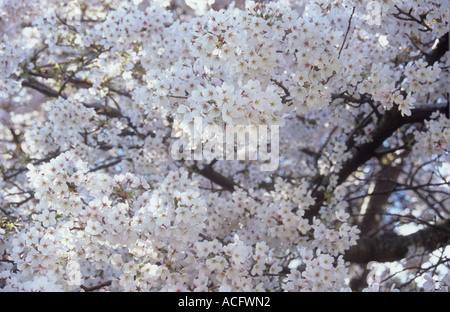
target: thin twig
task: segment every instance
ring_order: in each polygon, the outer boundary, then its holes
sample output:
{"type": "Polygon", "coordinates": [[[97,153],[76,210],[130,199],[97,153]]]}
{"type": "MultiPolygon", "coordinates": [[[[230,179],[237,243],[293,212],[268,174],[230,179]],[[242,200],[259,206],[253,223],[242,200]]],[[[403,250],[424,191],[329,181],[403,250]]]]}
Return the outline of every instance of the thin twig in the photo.
{"type": "Polygon", "coordinates": [[[350,30],[351,26],[352,17],[353,17],[355,10],[356,7],[353,7],[353,9],[351,15],[349,19],[348,25],[345,35],[344,40],[340,48],[339,53],[338,59],[339,57],[340,59],[341,53],[342,51],[344,46],[347,39],[348,34],[350,30]]]}

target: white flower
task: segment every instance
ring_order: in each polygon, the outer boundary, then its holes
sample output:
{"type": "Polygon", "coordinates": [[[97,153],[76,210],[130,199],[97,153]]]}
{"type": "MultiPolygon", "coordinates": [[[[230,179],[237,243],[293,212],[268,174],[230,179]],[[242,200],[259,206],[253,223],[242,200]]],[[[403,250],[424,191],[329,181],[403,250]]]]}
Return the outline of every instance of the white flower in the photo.
{"type": "Polygon", "coordinates": [[[346,213],[344,209],[340,209],[336,211],[336,217],[339,221],[344,222],[348,219],[350,215],[347,212],[346,213]]]}
{"type": "Polygon", "coordinates": [[[319,265],[324,269],[329,270],[333,267],[334,258],[327,254],[320,254],[318,257],[318,261],[319,265]]]}
{"type": "Polygon", "coordinates": [[[426,280],[425,281],[423,285],[424,291],[428,292],[433,291],[434,291],[436,287],[436,283],[432,276],[430,274],[426,274],[422,277],[426,280]]]}

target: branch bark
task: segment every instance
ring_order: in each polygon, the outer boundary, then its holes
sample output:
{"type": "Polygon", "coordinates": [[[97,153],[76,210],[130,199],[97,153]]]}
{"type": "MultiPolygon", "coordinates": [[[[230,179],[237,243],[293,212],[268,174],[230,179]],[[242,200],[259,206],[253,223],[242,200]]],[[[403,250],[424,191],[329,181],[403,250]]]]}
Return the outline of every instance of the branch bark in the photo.
{"type": "MultiPolygon", "coordinates": [[[[37,91],[49,97],[57,98],[60,97],[66,99],[67,97],[57,91],[52,89],[45,85],[39,82],[35,81],[26,80],[22,80],[22,86],[28,87],[37,91]]],[[[103,105],[99,103],[91,104],[87,104],[83,103],[84,106],[88,108],[94,108],[97,113],[111,117],[120,118],[124,117],[122,113],[118,109],[103,105]]]]}
{"type": "Polygon", "coordinates": [[[111,282],[113,281],[109,280],[108,281],[101,283],[95,286],[89,287],[82,285],[79,287],[85,291],[85,292],[89,292],[101,289],[101,288],[109,286],[113,283],[111,282]]]}
{"type": "Polygon", "coordinates": [[[224,176],[213,169],[212,166],[205,166],[204,168],[200,169],[195,165],[192,169],[199,174],[208,179],[214,183],[220,186],[224,189],[228,191],[234,191],[235,183],[232,179],[224,176]]]}
{"type": "Polygon", "coordinates": [[[428,54],[426,56],[426,60],[429,65],[433,65],[435,62],[439,61],[442,56],[448,51],[449,51],[449,34],[448,32],[438,39],[440,40],[439,41],[435,48],[428,54]]]}
{"type": "MultiPolygon", "coordinates": [[[[362,165],[375,156],[377,150],[385,140],[392,136],[394,132],[404,125],[417,122],[422,122],[430,118],[431,114],[436,111],[449,115],[448,103],[444,103],[420,107],[413,109],[411,115],[406,117],[402,117],[400,111],[394,109],[386,111],[371,136],[371,141],[354,148],[353,156],[342,165],[342,168],[338,174],[338,184],[342,184],[346,179],[362,165]]],[[[325,191],[318,187],[313,191],[312,196],[316,198],[316,202],[310,209],[305,212],[305,218],[310,220],[318,214],[319,210],[325,199],[325,191]]],[[[325,186],[328,184],[328,177],[318,177],[315,184],[325,186]]]]}
{"type": "Polygon", "coordinates": [[[396,235],[384,235],[377,237],[368,237],[362,238],[358,241],[357,245],[349,249],[344,256],[344,260],[354,263],[365,264],[372,261],[383,262],[389,262],[401,260],[407,256],[409,246],[423,247],[425,250],[430,252],[450,244],[450,218],[444,222],[438,225],[428,227],[406,236],[396,235]]]}
{"type": "Polygon", "coordinates": [[[374,235],[379,228],[381,220],[381,214],[383,213],[389,198],[395,188],[397,179],[401,172],[401,165],[395,166],[389,164],[390,160],[386,158],[384,167],[377,175],[378,180],[374,184],[373,191],[365,209],[364,215],[359,227],[361,237],[370,236],[374,235]]]}

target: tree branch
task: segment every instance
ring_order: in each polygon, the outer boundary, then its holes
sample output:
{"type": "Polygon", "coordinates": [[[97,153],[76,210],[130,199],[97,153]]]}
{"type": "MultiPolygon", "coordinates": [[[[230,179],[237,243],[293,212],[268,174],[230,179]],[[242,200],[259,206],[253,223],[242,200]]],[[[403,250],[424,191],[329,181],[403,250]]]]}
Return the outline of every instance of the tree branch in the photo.
{"type": "Polygon", "coordinates": [[[234,191],[235,183],[232,179],[226,177],[219,173],[215,171],[214,170],[211,165],[205,167],[201,169],[198,168],[195,164],[192,169],[199,174],[208,179],[216,184],[221,186],[226,190],[230,191],[234,191]]]}
{"type": "MultiPolygon", "coordinates": [[[[41,83],[36,81],[22,80],[22,86],[28,87],[37,91],[49,97],[57,98],[61,97],[65,99],[68,98],[59,92],[48,87],[41,83]]],[[[117,109],[99,103],[89,104],[83,103],[84,106],[88,108],[94,108],[97,113],[105,115],[109,117],[121,118],[125,116],[117,109]]]]}
{"type": "Polygon", "coordinates": [[[438,43],[430,53],[426,55],[426,60],[429,65],[433,65],[435,62],[439,61],[442,56],[448,51],[449,51],[449,34],[448,32],[438,39],[439,41],[438,43]]]}
{"type": "Polygon", "coordinates": [[[450,219],[436,226],[431,226],[406,236],[396,235],[384,235],[377,237],[368,237],[362,238],[358,241],[357,245],[349,249],[344,256],[344,260],[354,263],[365,264],[372,261],[383,262],[388,262],[397,261],[403,259],[407,254],[409,246],[423,247],[426,251],[431,252],[439,248],[450,244],[450,219]]]}
{"type": "Polygon", "coordinates": [[[361,232],[359,236],[363,237],[373,235],[379,228],[380,223],[382,219],[381,215],[385,208],[390,196],[395,188],[397,182],[396,181],[401,172],[401,165],[397,166],[390,164],[391,159],[386,159],[387,155],[384,160],[387,164],[385,164],[383,169],[377,175],[380,179],[372,183],[374,183],[373,191],[366,207],[361,206],[365,208],[365,212],[361,211],[364,215],[359,227],[361,232]]]}
{"type": "Polygon", "coordinates": [[[347,39],[347,37],[351,27],[351,23],[356,7],[353,7],[353,9],[350,17],[348,23],[348,25],[343,42],[340,48],[338,58],[340,58],[341,54],[342,51],[344,46],[347,39]]]}
{"type": "Polygon", "coordinates": [[[49,97],[53,97],[57,98],[60,96],[58,92],[48,87],[43,84],[36,81],[22,80],[22,86],[28,87],[37,91],[49,97]]]}
{"type": "Polygon", "coordinates": [[[88,287],[81,285],[80,288],[87,292],[94,291],[100,289],[104,287],[110,286],[112,283],[112,281],[110,280],[105,282],[104,282],[95,286],[89,287],[88,287]]]}
{"type": "MultiPolygon", "coordinates": [[[[346,179],[362,165],[376,155],[376,151],[382,144],[388,138],[398,129],[403,125],[417,122],[421,122],[429,118],[433,112],[437,111],[446,114],[447,118],[449,113],[448,107],[448,103],[439,104],[426,106],[413,109],[411,115],[406,117],[402,117],[400,111],[394,109],[386,111],[371,136],[372,140],[360,146],[356,147],[352,157],[343,164],[342,168],[338,174],[338,184],[342,184],[346,179]]],[[[314,181],[317,186],[311,195],[316,199],[316,203],[308,210],[305,213],[305,217],[309,220],[316,216],[321,206],[325,199],[325,191],[318,187],[328,185],[328,177],[320,176],[314,181]]]]}

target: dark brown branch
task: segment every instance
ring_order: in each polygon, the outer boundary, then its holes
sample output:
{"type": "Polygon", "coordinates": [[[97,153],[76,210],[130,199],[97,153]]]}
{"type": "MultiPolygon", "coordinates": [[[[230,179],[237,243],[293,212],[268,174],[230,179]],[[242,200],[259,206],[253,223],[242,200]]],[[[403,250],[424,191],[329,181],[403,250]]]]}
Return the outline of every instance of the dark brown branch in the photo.
{"type": "MultiPolygon", "coordinates": [[[[392,185],[396,185],[389,189],[388,189],[384,191],[376,191],[362,195],[357,196],[348,198],[345,198],[346,201],[352,201],[360,199],[367,197],[372,197],[382,195],[386,195],[391,194],[395,192],[399,192],[411,190],[412,191],[416,191],[423,188],[433,186],[439,186],[448,185],[448,183],[428,184],[416,185],[412,186],[396,187],[402,184],[400,184],[393,181],[385,180],[385,182],[390,182],[392,185]]],[[[450,195],[449,193],[443,191],[426,189],[427,192],[430,193],[434,192],[437,193],[443,193],[447,195],[450,195]]]]}
{"type": "Polygon", "coordinates": [[[424,27],[424,29],[418,29],[421,31],[432,31],[432,30],[425,22],[426,14],[420,16],[420,19],[416,17],[411,14],[412,10],[412,8],[407,12],[403,10],[396,5],[395,4],[395,8],[399,11],[397,13],[391,14],[398,19],[408,21],[412,21],[417,23],[424,27]]]}
{"type": "Polygon", "coordinates": [[[105,282],[104,282],[95,286],[89,287],[84,286],[82,285],[80,286],[83,290],[87,292],[94,291],[100,289],[104,287],[110,286],[112,283],[112,281],[110,280],[105,282]]]}
{"type": "MultiPolygon", "coordinates": [[[[34,199],[34,195],[30,195],[32,196],[27,197],[19,202],[14,202],[8,203],[15,206],[16,207],[18,207],[24,204],[33,199],[34,199]]],[[[29,191],[28,193],[30,193],[29,191]]]]}
{"type": "Polygon", "coordinates": [[[371,237],[361,238],[356,245],[346,252],[344,256],[344,260],[354,263],[365,264],[372,261],[383,262],[389,262],[401,260],[407,255],[409,246],[423,247],[426,251],[430,252],[450,244],[450,220],[447,220],[441,224],[428,227],[406,236],[396,235],[385,235],[377,237],[371,237]]]}
{"type": "Polygon", "coordinates": [[[49,97],[53,97],[57,98],[60,96],[58,92],[50,88],[43,84],[36,81],[22,80],[22,86],[28,87],[37,91],[49,97]]]}
{"type": "Polygon", "coordinates": [[[232,179],[224,176],[213,169],[212,166],[205,166],[204,168],[200,169],[195,165],[192,169],[199,174],[216,184],[223,187],[223,189],[230,191],[234,191],[235,183],[232,179]]]}
{"type": "Polygon", "coordinates": [[[121,156],[120,158],[108,163],[106,163],[102,165],[100,165],[89,170],[89,172],[93,172],[104,169],[114,166],[120,163],[123,159],[121,156]]]}
{"type": "MultiPolygon", "coordinates": [[[[22,80],[22,86],[28,87],[33,89],[47,96],[56,98],[61,97],[66,99],[67,97],[41,83],[36,81],[22,80]]],[[[99,103],[91,104],[87,104],[83,103],[84,106],[88,108],[94,108],[97,113],[111,117],[120,118],[124,117],[118,109],[110,107],[104,105],[99,103]]]]}
{"type": "Polygon", "coordinates": [[[116,118],[120,118],[124,117],[121,112],[117,109],[112,107],[106,106],[102,104],[98,103],[93,103],[95,104],[83,104],[85,107],[90,108],[94,108],[95,111],[99,114],[101,114],[110,117],[116,118]]]}
{"type": "MultiPolygon", "coordinates": [[[[402,117],[400,111],[393,109],[385,113],[372,134],[371,141],[358,147],[354,148],[353,156],[342,165],[342,169],[338,174],[338,184],[342,184],[346,179],[362,165],[376,155],[376,151],[382,144],[388,138],[398,129],[402,126],[410,123],[421,122],[429,118],[433,112],[438,111],[447,115],[449,114],[448,103],[442,103],[423,107],[419,107],[412,110],[411,116],[402,117]]],[[[325,191],[319,187],[328,185],[328,177],[320,176],[313,182],[317,186],[312,193],[317,202],[305,213],[305,218],[311,220],[318,212],[325,199],[325,191]]]]}
{"type": "Polygon", "coordinates": [[[439,61],[442,56],[448,51],[449,51],[449,34],[448,32],[438,39],[439,41],[435,48],[429,53],[426,56],[426,60],[429,65],[433,65],[435,62],[439,61]]]}
{"type": "Polygon", "coordinates": [[[346,31],[344,39],[339,51],[339,55],[338,58],[340,58],[341,54],[342,51],[344,46],[347,39],[347,37],[351,27],[351,23],[355,10],[356,6],[355,8],[354,6],[350,17],[348,22],[348,26],[346,31]]]}
{"type": "Polygon", "coordinates": [[[360,222],[359,228],[361,232],[359,236],[363,237],[373,235],[379,228],[381,220],[381,215],[385,208],[390,196],[395,188],[397,179],[401,172],[401,165],[397,166],[390,164],[391,159],[387,156],[381,159],[385,161],[384,169],[379,172],[378,175],[381,179],[376,182],[373,191],[373,193],[367,205],[366,212],[361,223],[360,222]]]}

